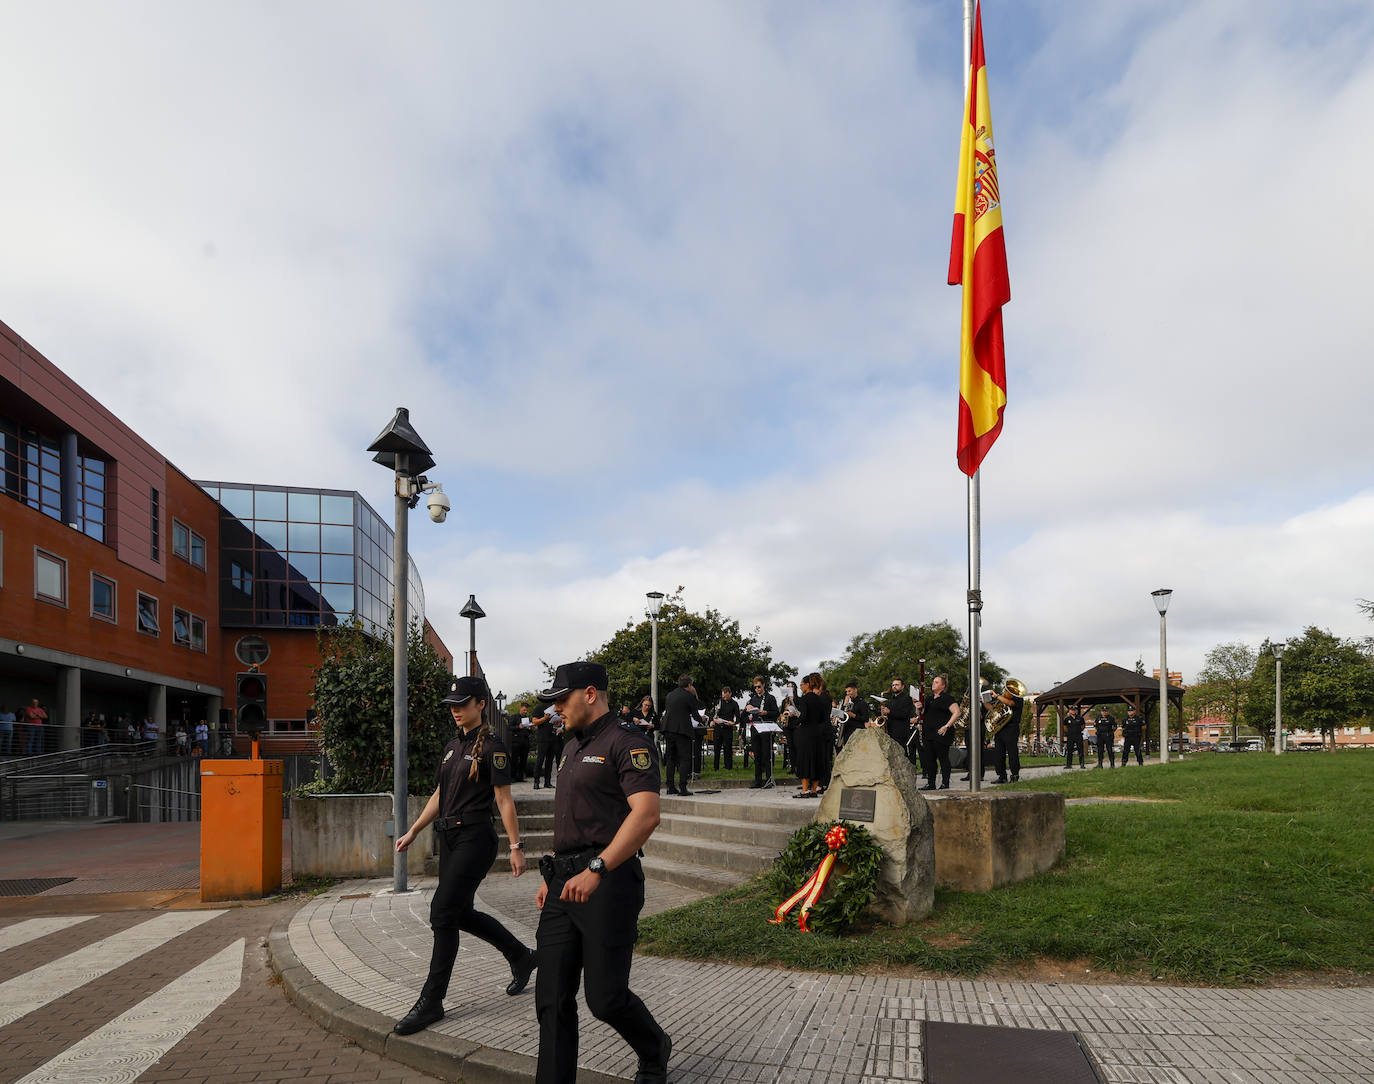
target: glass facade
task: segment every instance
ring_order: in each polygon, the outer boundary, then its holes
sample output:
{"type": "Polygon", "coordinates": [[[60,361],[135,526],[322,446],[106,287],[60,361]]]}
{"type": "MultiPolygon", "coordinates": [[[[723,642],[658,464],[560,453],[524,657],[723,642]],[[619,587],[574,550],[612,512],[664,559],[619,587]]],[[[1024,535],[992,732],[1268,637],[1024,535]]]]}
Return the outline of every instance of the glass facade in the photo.
{"type": "MultiPolygon", "coordinates": [[[[59,522],[63,521],[61,494],[62,458],[59,440],[0,414],[0,491],[59,522]]],[[[73,469],[76,476],[77,508],[77,529],[100,542],[106,542],[106,463],[103,459],[78,454],[73,469]]]]}
{"type": "MultiPolygon", "coordinates": [[[[227,627],[313,627],[333,625],[356,616],[372,634],[385,635],[391,608],[394,533],[356,492],[201,482],[202,487],[221,504],[220,535],[221,623],[227,627]]],[[[409,562],[408,603],[412,617],[424,620],[424,589],[413,560],[409,562]]]]}

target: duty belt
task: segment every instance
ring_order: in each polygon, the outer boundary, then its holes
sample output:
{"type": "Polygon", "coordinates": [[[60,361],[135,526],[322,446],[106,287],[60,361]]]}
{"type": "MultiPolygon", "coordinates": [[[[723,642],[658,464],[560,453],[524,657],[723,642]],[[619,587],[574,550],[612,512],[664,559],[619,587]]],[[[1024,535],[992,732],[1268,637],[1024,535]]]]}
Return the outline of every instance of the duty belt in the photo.
{"type": "Polygon", "coordinates": [[[540,857],[539,864],[540,873],[546,881],[571,878],[586,869],[589,861],[605,848],[595,845],[584,849],[560,854],[547,854],[540,857]]]}
{"type": "Polygon", "coordinates": [[[433,822],[436,829],[442,831],[450,830],[458,827],[463,823],[461,818],[449,816],[451,817],[438,817],[433,822]]]}

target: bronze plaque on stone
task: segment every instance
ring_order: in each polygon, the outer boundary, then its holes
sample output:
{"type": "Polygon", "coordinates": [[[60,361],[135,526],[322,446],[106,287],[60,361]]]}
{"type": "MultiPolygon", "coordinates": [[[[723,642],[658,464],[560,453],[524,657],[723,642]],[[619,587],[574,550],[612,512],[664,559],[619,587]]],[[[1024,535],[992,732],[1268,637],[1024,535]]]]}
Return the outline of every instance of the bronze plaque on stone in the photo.
{"type": "Polygon", "coordinates": [[[863,790],[847,788],[842,788],[841,792],[838,819],[851,821],[872,823],[875,819],[876,803],[876,791],[869,789],[863,790]]]}

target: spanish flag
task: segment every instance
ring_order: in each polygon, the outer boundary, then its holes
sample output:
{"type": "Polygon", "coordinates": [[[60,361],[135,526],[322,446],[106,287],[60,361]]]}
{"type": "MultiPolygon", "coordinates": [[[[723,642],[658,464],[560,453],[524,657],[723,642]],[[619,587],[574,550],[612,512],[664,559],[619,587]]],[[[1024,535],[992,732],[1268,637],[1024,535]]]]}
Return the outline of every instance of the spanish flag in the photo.
{"type": "Polygon", "coordinates": [[[1001,431],[1007,398],[1001,309],[1010,299],[999,190],[988,95],[980,3],[975,5],[969,86],[962,129],[948,283],[963,286],[961,334],[960,395],[957,452],[959,468],[972,477],[1001,431]]]}

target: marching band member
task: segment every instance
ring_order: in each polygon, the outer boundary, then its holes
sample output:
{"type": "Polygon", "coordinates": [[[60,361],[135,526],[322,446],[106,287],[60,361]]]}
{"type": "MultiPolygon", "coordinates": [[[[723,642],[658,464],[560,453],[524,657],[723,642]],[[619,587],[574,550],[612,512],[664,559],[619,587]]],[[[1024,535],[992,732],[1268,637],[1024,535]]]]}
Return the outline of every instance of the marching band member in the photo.
{"type": "Polygon", "coordinates": [[[779,717],[778,701],[767,689],[762,676],[754,678],[752,685],[753,689],[744,710],[749,723],[751,746],[755,764],[755,778],[750,789],[758,789],[773,786],[773,733],[756,731],[754,723],[776,723],[779,717]]]}

